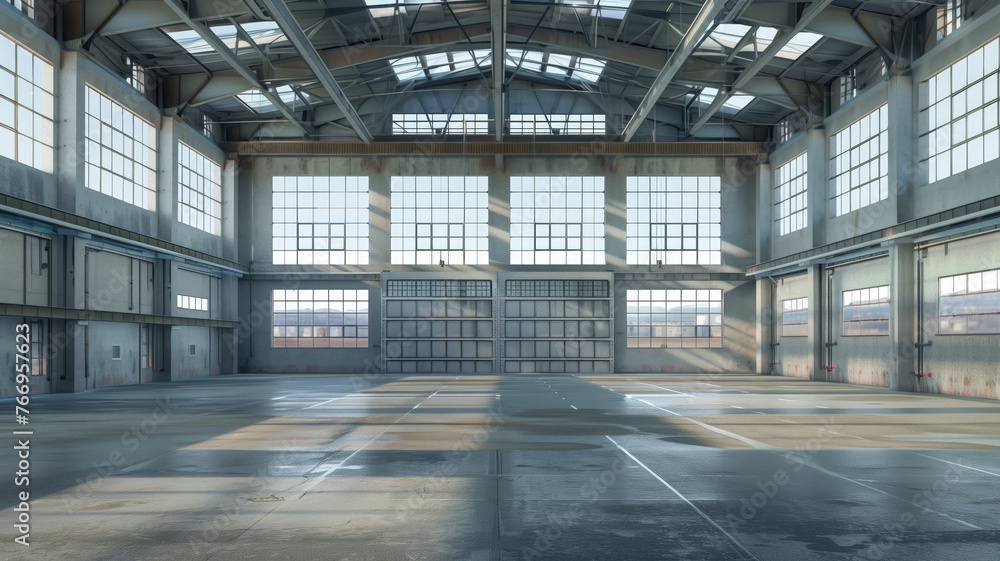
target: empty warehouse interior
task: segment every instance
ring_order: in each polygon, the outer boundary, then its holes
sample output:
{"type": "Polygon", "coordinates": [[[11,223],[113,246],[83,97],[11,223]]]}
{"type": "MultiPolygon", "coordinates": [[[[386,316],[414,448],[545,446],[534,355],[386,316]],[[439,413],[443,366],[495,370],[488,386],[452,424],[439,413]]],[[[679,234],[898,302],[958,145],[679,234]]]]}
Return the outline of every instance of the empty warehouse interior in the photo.
{"type": "Polygon", "coordinates": [[[10,433],[0,458],[5,559],[638,560],[996,559],[1000,537],[1000,8],[996,0],[186,0],[0,0],[0,365],[0,401],[10,433]]]}

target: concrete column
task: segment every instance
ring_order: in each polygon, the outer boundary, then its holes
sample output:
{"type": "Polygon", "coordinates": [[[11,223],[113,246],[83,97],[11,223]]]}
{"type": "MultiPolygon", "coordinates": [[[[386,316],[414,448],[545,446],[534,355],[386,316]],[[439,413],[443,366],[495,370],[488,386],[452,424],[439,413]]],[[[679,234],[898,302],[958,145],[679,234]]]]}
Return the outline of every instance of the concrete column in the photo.
{"type": "Polygon", "coordinates": [[[221,178],[222,182],[222,225],[221,229],[222,245],[222,257],[235,261],[240,258],[237,252],[239,230],[237,218],[238,208],[237,167],[235,160],[225,160],[222,164],[221,178]]]}
{"type": "Polygon", "coordinates": [[[915,294],[915,260],[914,243],[896,243],[889,248],[890,274],[890,309],[889,332],[892,349],[889,364],[889,386],[891,390],[912,391],[916,388],[914,378],[916,351],[915,343],[916,323],[915,294]]]}
{"type": "MultiPolygon", "coordinates": [[[[774,207],[773,196],[773,177],[770,164],[761,164],[757,167],[757,191],[756,250],[756,260],[758,264],[771,260],[771,234],[774,229],[774,223],[773,211],[774,207]]],[[[757,310],[764,310],[759,306],[757,310]]]]}
{"type": "Polygon", "coordinates": [[[825,380],[824,341],[823,333],[826,314],[825,292],[824,288],[825,282],[825,271],[821,265],[813,265],[808,268],[808,279],[810,284],[808,325],[809,333],[808,337],[811,369],[810,380],[825,380]]]}
{"type": "Polygon", "coordinates": [[[894,74],[888,78],[888,140],[889,144],[888,163],[889,198],[895,197],[896,207],[896,221],[901,222],[915,218],[913,204],[913,188],[916,184],[918,163],[913,150],[915,134],[915,119],[913,103],[913,75],[894,74]]]}
{"type": "Polygon", "coordinates": [[[774,341],[772,336],[776,319],[773,287],[770,277],[756,280],[756,374],[771,374],[771,363],[775,361],[772,355],[774,341]]]}
{"type": "Polygon", "coordinates": [[[829,180],[828,176],[829,168],[829,160],[826,135],[826,130],[820,125],[807,130],[805,143],[808,148],[806,159],[807,165],[807,196],[808,212],[807,228],[811,229],[813,247],[818,247],[827,243],[827,218],[833,216],[832,203],[828,192],[829,180]]]}

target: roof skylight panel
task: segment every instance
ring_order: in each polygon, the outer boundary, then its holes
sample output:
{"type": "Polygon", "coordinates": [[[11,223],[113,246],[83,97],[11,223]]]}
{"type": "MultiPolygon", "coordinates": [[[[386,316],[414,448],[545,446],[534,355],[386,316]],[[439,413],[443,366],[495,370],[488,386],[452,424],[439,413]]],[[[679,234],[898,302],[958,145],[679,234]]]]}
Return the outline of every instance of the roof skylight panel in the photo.
{"type": "MultiPolygon", "coordinates": [[[[268,44],[285,40],[284,34],[276,23],[268,21],[242,23],[240,25],[246,33],[258,45],[268,44]]],[[[194,30],[189,29],[180,31],[166,32],[169,36],[190,54],[205,54],[216,50],[194,30]]],[[[230,49],[236,50],[237,44],[244,41],[238,35],[235,25],[210,26],[210,31],[214,34],[230,49]]]]}
{"type": "MultiPolygon", "coordinates": [[[[255,112],[260,113],[266,113],[276,111],[277,108],[259,91],[251,91],[235,96],[242,102],[255,112]]],[[[298,100],[296,93],[291,87],[286,85],[275,88],[274,93],[276,93],[281,101],[288,105],[294,106],[298,100]]]]}

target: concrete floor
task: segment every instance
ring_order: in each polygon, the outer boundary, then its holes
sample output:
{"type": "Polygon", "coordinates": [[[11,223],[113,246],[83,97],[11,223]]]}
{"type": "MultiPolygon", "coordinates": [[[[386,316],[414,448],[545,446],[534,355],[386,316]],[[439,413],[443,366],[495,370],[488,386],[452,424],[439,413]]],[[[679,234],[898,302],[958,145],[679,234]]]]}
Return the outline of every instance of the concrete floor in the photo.
{"type": "Polygon", "coordinates": [[[15,457],[10,445],[0,455],[4,559],[103,560],[527,560],[970,560],[1000,560],[1000,408],[999,402],[891,392],[879,389],[774,377],[683,375],[357,377],[285,374],[232,376],[37,397],[31,403],[31,547],[13,544],[15,457]]]}

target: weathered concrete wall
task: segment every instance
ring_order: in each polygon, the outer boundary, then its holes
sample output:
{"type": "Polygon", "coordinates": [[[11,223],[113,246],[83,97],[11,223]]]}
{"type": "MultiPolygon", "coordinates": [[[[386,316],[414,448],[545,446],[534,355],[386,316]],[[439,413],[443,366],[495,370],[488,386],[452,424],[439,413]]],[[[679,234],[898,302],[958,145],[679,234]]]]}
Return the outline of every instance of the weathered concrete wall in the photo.
{"type": "Polygon", "coordinates": [[[887,387],[890,383],[888,378],[891,347],[889,335],[873,336],[844,336],[843,331],[843,291],[889,285],[889,258],[880,258],[872,260],[838,267],[830,270],[832,282],[827,285],[832,289],[828,323],[830,330],[825,342],[836,344],[832,349],[832,362],[824,359],[824,363],[834,367],[826,373],[826,380],[887,387]]]}
{"type": "Polygon", "coordinates": [[[923,364],[917,366],[922,372],[930,372],[932,376],[920,379],[921,391],[994,399],[1000,398],[1000,334],[986,334],[941,335],[938,323],[939,278],[954,275],[1000,268],[1000,253],[996,250],[1000,242],[1000,234],[994,234],[928,247],[925,255],[919,251],[923,280],[918,287],[918,293],[922,294],[923,336],[930,346],[924,347],[923,364]]]}

